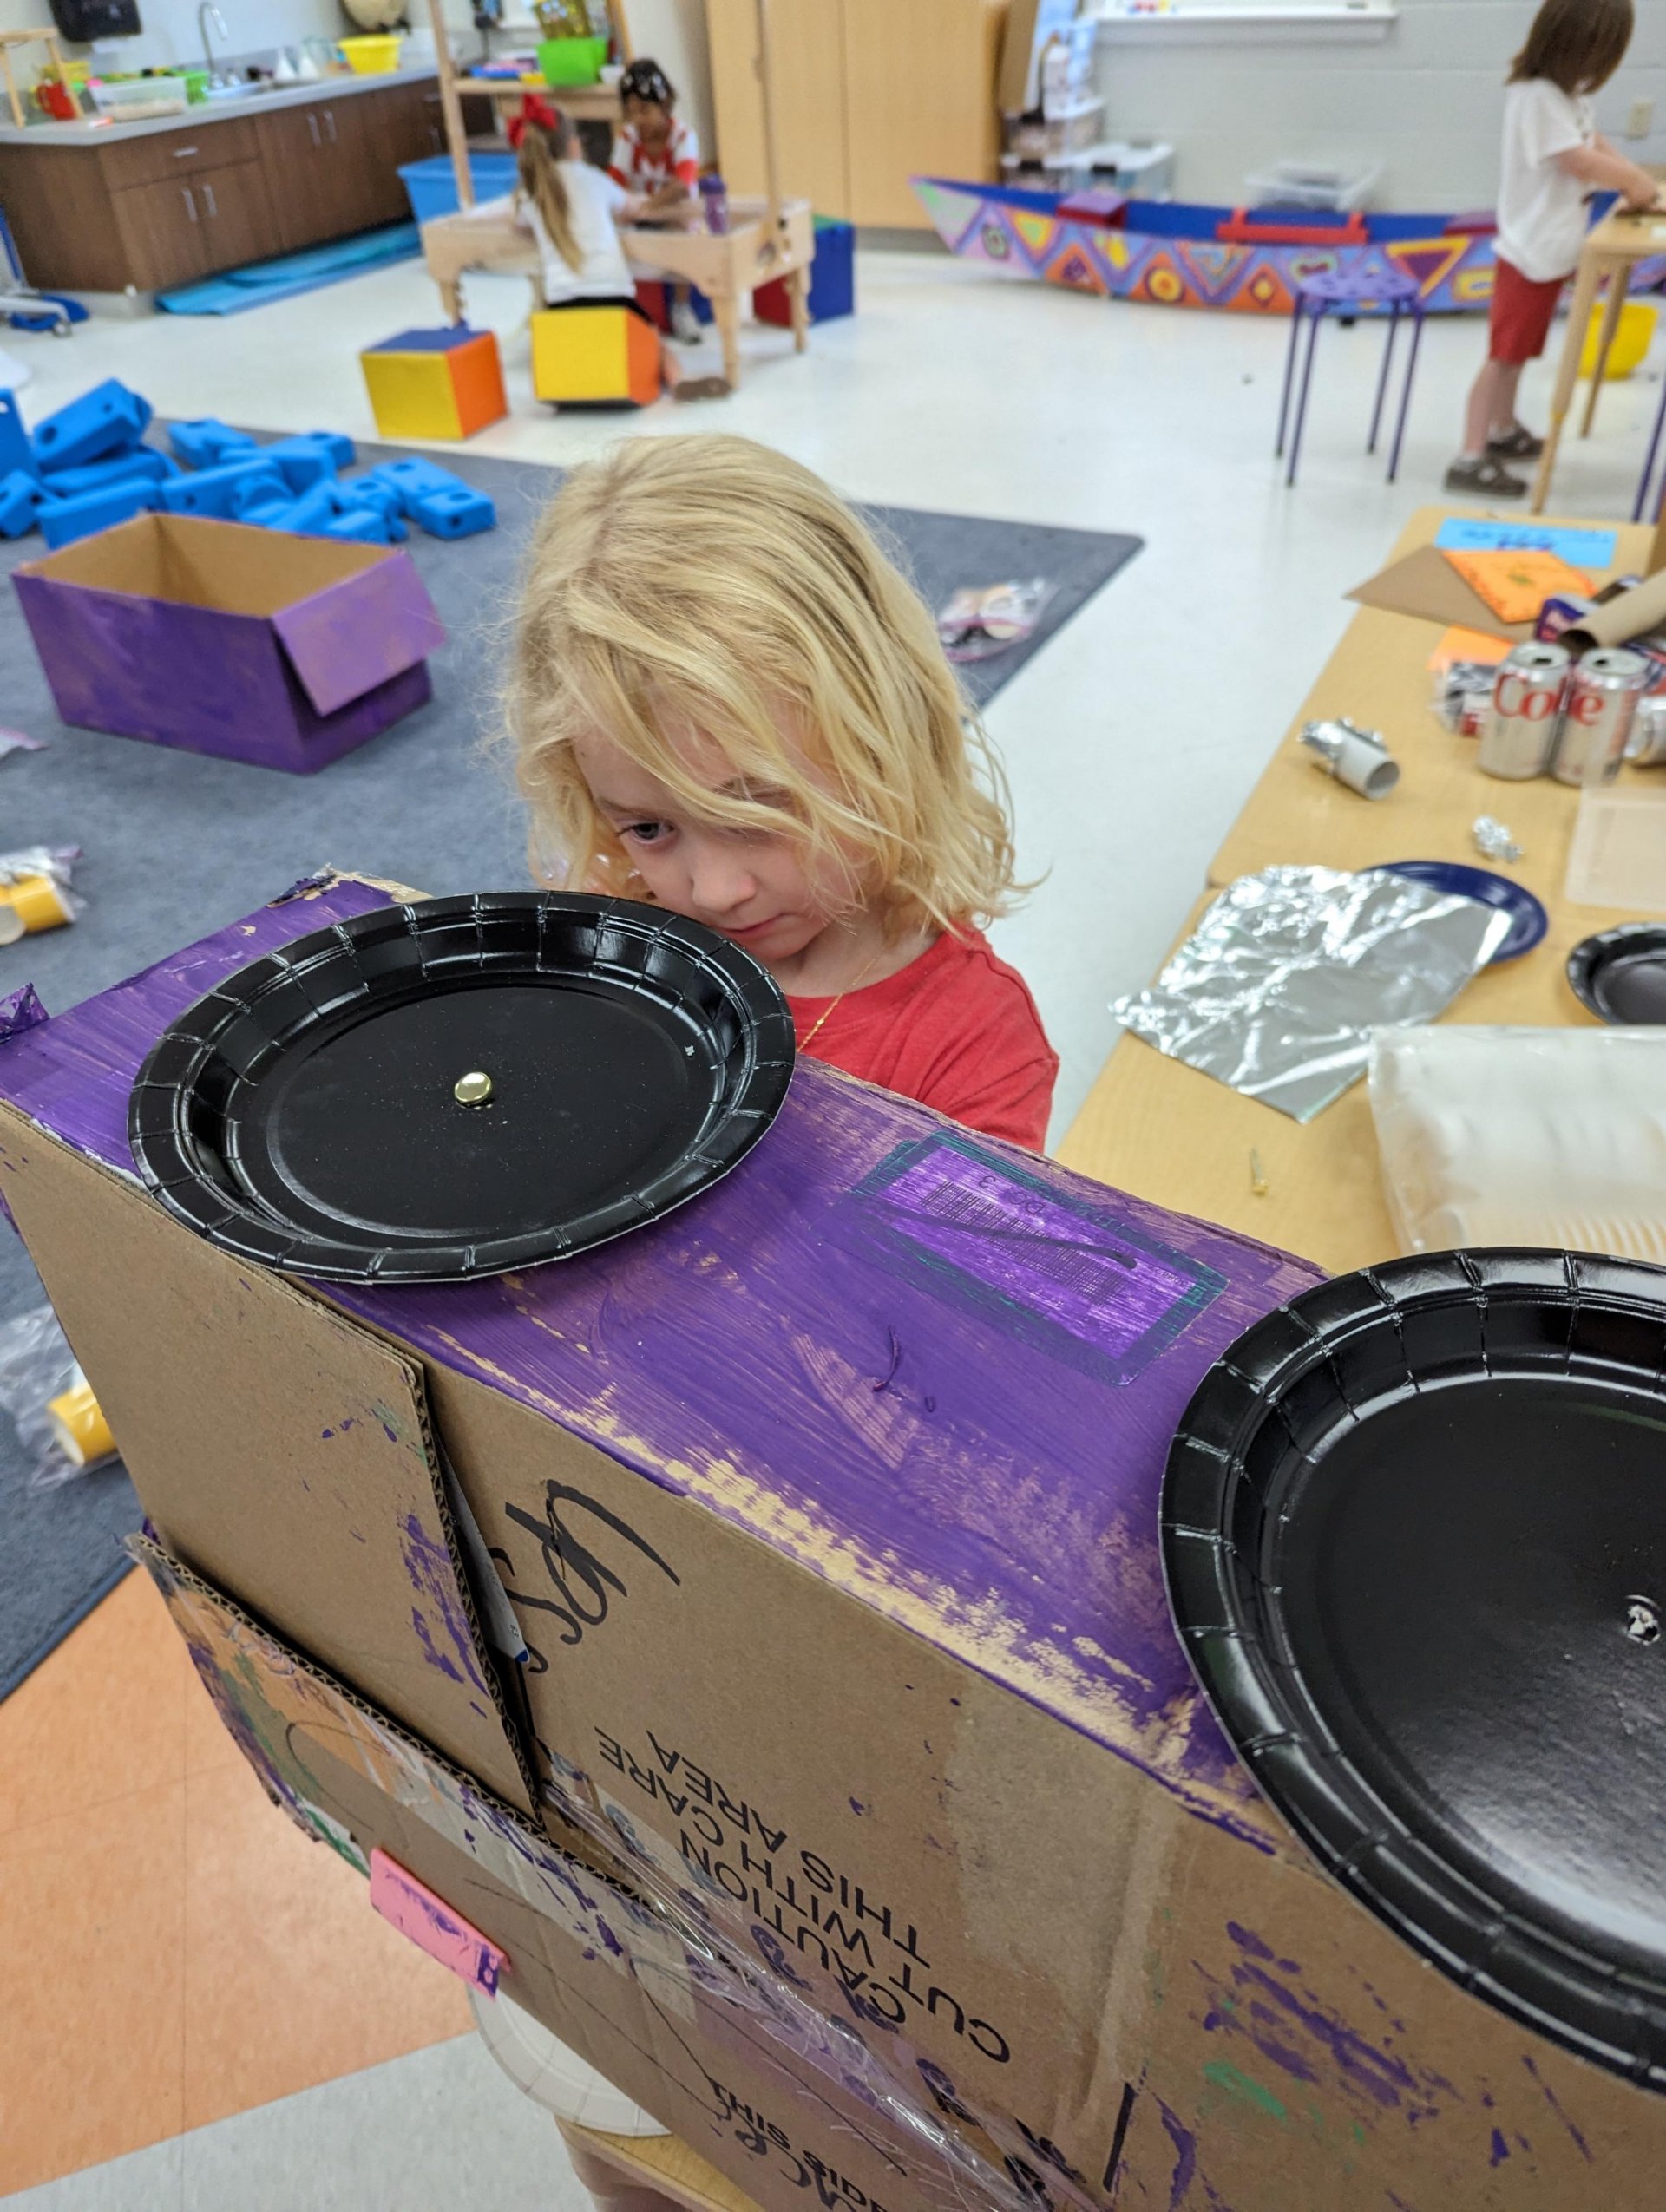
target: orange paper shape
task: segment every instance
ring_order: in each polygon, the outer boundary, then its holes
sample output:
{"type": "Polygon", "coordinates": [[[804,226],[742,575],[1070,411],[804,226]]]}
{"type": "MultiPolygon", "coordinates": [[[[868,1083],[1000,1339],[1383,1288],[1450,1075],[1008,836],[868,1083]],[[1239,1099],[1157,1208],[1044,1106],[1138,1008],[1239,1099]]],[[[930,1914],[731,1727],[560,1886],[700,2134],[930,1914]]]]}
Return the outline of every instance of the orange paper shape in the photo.
{"type": "Polygon", "coordinates": [[[1428,660],[1429,670],[1440,674],[1458,662],[1493,664],[1502,661],[1512,648],[1508,640],[1458,625],[1446,629],[1428,660]]]}
{"type": "Polygon", "coordinates": [[[1463,552],[1444,549],[1444,557],[1503,623],[1516,625],[1533,621],[1546,598],[1559,595],[1591,596],[1591,579],[1549,551],[1535,549],[1463,552]]]}

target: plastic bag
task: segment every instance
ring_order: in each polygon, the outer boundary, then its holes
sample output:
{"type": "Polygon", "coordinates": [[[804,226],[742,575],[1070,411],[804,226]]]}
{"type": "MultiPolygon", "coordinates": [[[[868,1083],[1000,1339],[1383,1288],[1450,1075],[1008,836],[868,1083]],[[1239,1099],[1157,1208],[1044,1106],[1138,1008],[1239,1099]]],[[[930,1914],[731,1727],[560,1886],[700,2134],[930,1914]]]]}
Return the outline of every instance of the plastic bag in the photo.
{"type": "Polygon", "coordinates": [[[1403,1253],[1506,1245],[1599,1253],[1659,1265],[1666,1261],[1666,1031],[1642,1027],[1537,1029],[1444,1025],[1377,1030],[1371,1039],[1369,1094],[1390,1214],[1403,1253]]]}
{"type": "Polygon", "coordinates": [[[23,934],[60,926],[76,920],[85,910],[85,901],[70,888],[73,865],[81,856],[80,847],[35,847],[0,853],[0,946],[16,942],[23,934]]]}
{"type": "Polygon", "coordinates": [[[950,662],[967,663],[985,659],[1029,637],[1058,586],[1050,579],[1038,577],[981,586],[960,586],[938,616],[938,632],[950,662]]]}
{"type": "Polygon", "coordinates": [[[15,752],[30,752],[45,749],[45,741],[35,739],[23,732],[10,728],[0,728],[0,760],[15,752]]]}
{"type": "Polygon", "coordinates": [[[0,1326],[0,1409],[11,1417],[25,1456],[29,1489],[47,1489],[115,1457],[115,1446],[51,1306],[47,1304],[0,1326]]]}

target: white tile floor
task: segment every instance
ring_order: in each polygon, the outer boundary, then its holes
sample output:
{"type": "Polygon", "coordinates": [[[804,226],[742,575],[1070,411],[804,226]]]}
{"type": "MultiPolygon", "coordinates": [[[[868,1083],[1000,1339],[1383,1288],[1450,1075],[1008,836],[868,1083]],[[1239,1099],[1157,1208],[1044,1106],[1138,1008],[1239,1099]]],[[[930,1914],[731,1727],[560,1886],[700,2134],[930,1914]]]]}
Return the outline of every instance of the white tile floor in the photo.
{"type": "MultiPolygon", "coordinates": [[[[1325,330],[1302,485],[1287,494],[1269,455],[1287,325],[1255,319],[1117,305],[1002,280],[941,257],[864,255],[858,317],[820,330],[803,362],[775,330],[748,331],[746,384],[732,402],[694,411],[665,405],[628,422],[552,416],[528,397],[521,282],[480,278],[470,285],[471,313],[504,336],[515,412],[474,449],[561,463],[619,435],[723,426],[777,443],[856,497],[1142,533],[1147,548],[995,701],[989,719],[1012,775],[1024,867],[1046,880],[1000,941],[1032,981],[1065,1063],[1056,1129],[1062,1129],[1115,1038],[1106,1001],[1145,979],[1198,891],[1207,859],[1348,618],[1342,592],[1374,571],[1413,508],[1436,498],[1483,335],[1473,318],[1430,325],[1400,485],[1361,451],[1381,339],[1370,327],[1325,330]]],[[[261,2212],[579,2210],[544,2116],[518,2099],[470,2037],[283,2101],[11,2200],[44,2212],[156,2212],[256,2204],[261,2212]]],[[[371,435],[355,357],[360,346],[436,313],[420,268],[406,265],[228,321],[95,319],[69,341],[14,340],[36,373],[24,401],[35,414],[112,373],[145,391],[160,410],[286,429],[325,426],[371,435]]],[[[1610,392],[1596,438],[1571,445],[1558,482],[1562,513],[1627,514],[1659,382],[1647,376],[1610,392]]],[[[1525,411],[1538,420],[1548,382],[1544,370],[1529,377],[1525,411]]]]}
{"type": "MultiPolygon", "coordinates": [[[[1046,880],[999,941],[1030,979],[1064,1063],[1053,1133],[1061,1132],[1115,1038],[1106,1001],[1145,979],[1201,886],[1205,861],[1348,618],[1342,592],[1374,571],[1412,509],[1436,497],[1483,339],[1479,318],[1430,324],[1399,485],[1362,451],[1381,339],[1370,325],[1323,331],[1301,484],[1287,493],[1269,453],[1288,325],[1281,321],[1112,304],[1000,278],[943,256],[892,252],[862,257],[858,316],[822,328],[802,361],[783,331],[746,331],[747,378],[735,399],[695,409],[663,404],[638,417],[559,416],[529,398],[523,279],[479,276],[469,282],[469,313],[503,339],[514,414],[474,442],[474,451],[561,463],[624,435],[724,427],[782,446],[856,497],[1142,534],[1147,548],[995,701],[988,720],[1012,776],[1024,869],[1046,880]]],[[[436,320],[433,291],[413,262],[233,318],[96,318],[69,340],[10,340],[36,371],[24,403],[35,414],[109,373],[121,376],[164,411],[285,429],[326,426],[372,435],[357,350],[407,324],[436,320]]],[[[1627,514],[1658,384],[1643,377],[1611,389],[1594,440],[1571,443],[1557,483],[1563,512],[1627,514]]],[[[1549,372],[1529,374],[1526,412],[1542,412],[1549,372]]]]}

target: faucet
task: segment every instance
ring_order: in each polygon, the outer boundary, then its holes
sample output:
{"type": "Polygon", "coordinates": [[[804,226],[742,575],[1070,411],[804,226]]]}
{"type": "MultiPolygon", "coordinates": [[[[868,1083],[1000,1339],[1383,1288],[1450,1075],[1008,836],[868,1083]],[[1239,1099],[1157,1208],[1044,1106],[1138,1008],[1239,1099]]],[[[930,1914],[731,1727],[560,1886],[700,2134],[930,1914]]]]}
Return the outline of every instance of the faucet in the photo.
{"type": "Polygon", "coordinates": [[[208,26],[211,22],[218,29],[223,39],[229,41],[229,33],[226,23],[215,0],[200,0],[197,14],[199,33],[203,43],[205,61],[211,83],[219,82],[220,75],[215,66],[208,26]]]}

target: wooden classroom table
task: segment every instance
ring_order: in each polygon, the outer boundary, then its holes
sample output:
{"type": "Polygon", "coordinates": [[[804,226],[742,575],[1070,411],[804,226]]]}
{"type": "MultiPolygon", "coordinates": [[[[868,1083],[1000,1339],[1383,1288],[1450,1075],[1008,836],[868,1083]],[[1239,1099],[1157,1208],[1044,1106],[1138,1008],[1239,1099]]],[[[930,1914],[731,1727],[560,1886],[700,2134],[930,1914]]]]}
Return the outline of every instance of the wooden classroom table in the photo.
{"type": "MultiPolygon", "coordinates": [[[[1616,909],[1568,906],[1561,893],[1579,793],[1547,777],[1515,784],[1481,775],[1475,741],[1449,734],[1429,710],[1433,680],[1427,665],[1442,625],[1365,608],[1355,615],[1208,869],[1206,888],[1176,938],[1184,939],[1221,886],[1274,864],[1325,865],[1352,871],[1403,858],[1438,858],[1494,867],[1522,882],[1544,901],[1551,919],[1546,941],[1520,959],[1482,972],[1459,995],[1446,1017],[1468,1024],[1591,1025],[1564,978],[1566,953],[1584,937],[1626,919],[1616,909]],[[1387,800],[1366,802],[1335,782],[1295,740],[1302,721],[1338,713],[1383,732],[1403,773],[1387,800]],[[1484,812],[1508,823],[1525,856],[1509,867],[1484,861],[1472,844],[1471,825],[1484,812]]],[[[1126,1034],[1118,1042],[1057,1153],[1064,1164],[1133,1194],[1246,1233],[1343,1273],[1394,1255],[1399,1248],[1384,1199],[1366,1086],[1361,1081],[1304,1126],[1126,1034]]],[[[1425,507],[1407,525],[1394,558],[1430,541],[1449,509],[1425,507]]],[[[1633,526],[1617,531],[1617,568],[1642,565],[1651,533],[1633,526]]]]}
{"type": "Polygon", "coordinates": [[[1611,347],[1619,326],[1631,270],[1638,261],[1666,252],[1666,210],[1635,212],[1617,207],[1589,232],[1582,248],[1551,408],[1549,425],[1531,501],[1531,512],[1542,513],[1548,496],[1562,432],[1578,379],[1584,340],[1600,288],[1606,278],[1608,287],[1596,360],[1580,435],[1590,435],[1611,347]]]}
{"type": "MultiPolygon", "coordinates": [[[[658,2191],[688,2212],[760,2212],[755,2202],[677,2136],[618,2137],[564,2121],[557,2124],[588,2188],[592,2183],[583,2168],[592,2159],[609,2169],[608,2178],[619,2188],[646,2188],[658,2191]]],[[[607,2212],[608,2199],[597,2194],[597,2204],[607,2212]]]]}

